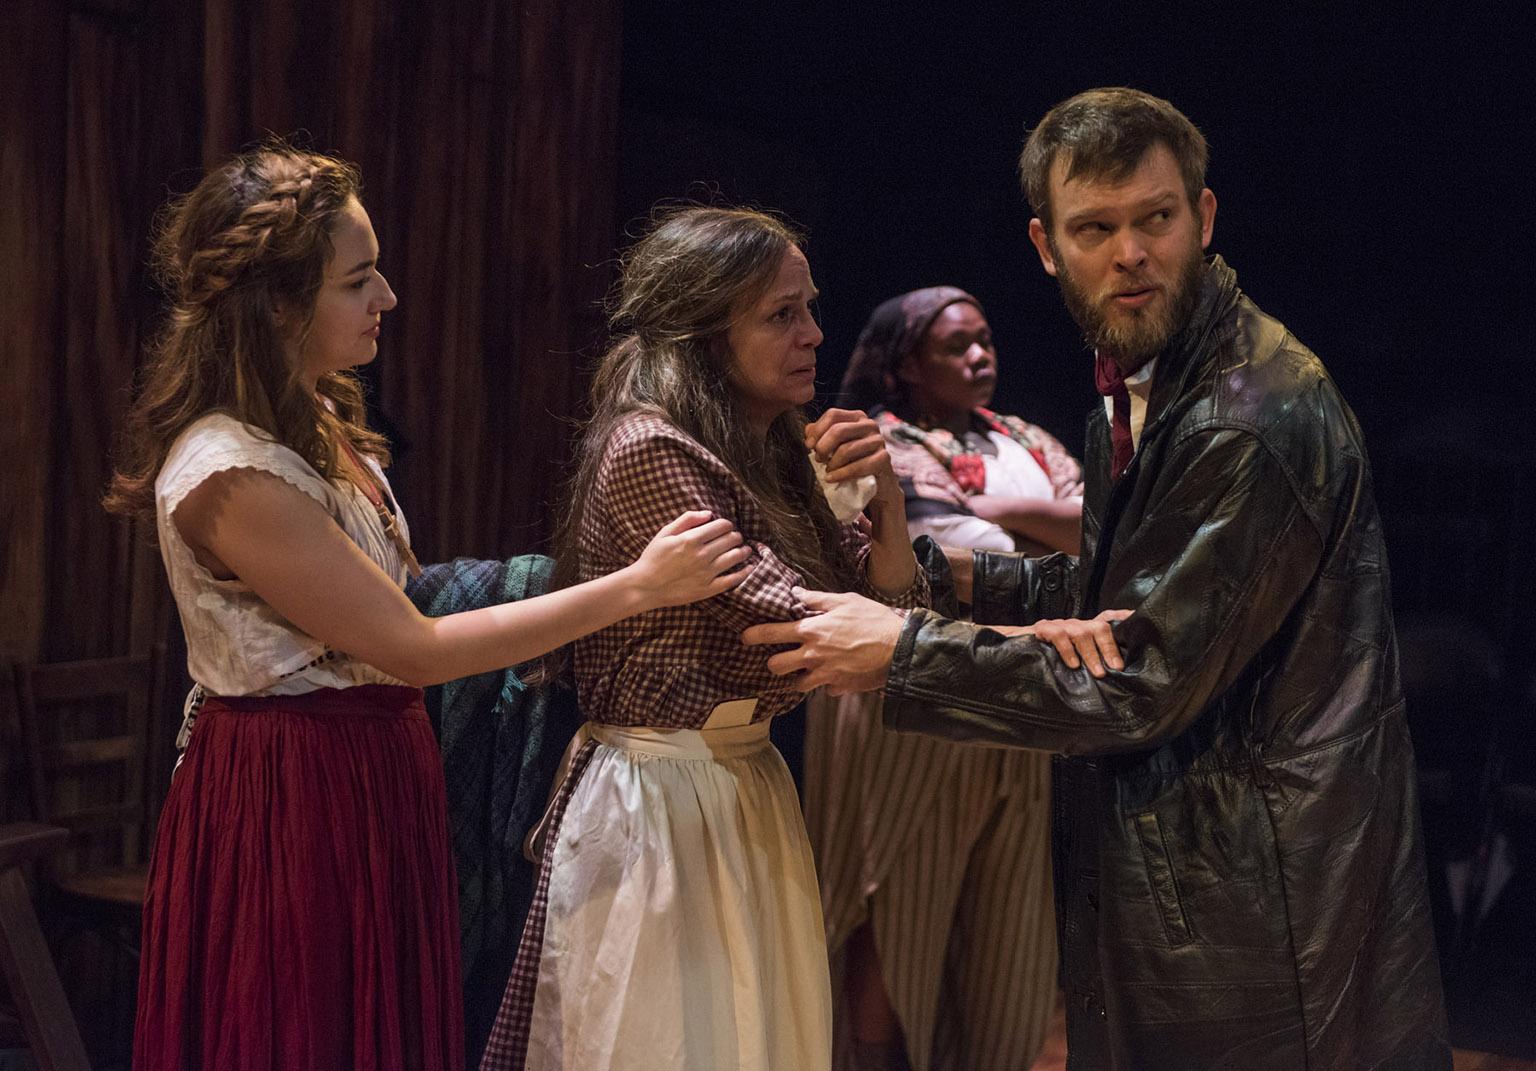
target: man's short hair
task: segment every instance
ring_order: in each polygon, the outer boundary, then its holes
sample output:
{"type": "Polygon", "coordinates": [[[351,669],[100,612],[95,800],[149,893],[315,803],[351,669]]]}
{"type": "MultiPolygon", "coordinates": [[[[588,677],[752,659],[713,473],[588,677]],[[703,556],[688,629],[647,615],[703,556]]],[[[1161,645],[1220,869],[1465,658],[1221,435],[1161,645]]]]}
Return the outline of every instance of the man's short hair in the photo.
{"type": "Polygon", "coordinates": [[[1132,88],[1111,87],[1086,90],[1054,106],[1027,137],[1019,162],[1021,183],[1032,210],[1049,232],[1052,224],[1049,190],[1050,173],[1058,155],[1065,153],[1068,164],[1066,178],[1124,180],[1134,171],[1148,151],[1160,142],[1172,152],[1180,169],[1191,205],[1195,205],[1204,186],[1208,154],[1206,139],[1191,121],[1168,101],[1132,88]]]}

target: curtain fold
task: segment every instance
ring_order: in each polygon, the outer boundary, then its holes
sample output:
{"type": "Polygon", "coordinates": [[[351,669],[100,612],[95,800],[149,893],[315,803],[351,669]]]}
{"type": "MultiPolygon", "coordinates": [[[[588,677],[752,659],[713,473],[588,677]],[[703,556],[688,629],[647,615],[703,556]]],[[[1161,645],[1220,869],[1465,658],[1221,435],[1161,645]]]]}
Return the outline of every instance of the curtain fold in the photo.
{"type": "Polygon", "coordinates": [[[288,0],[92,0],[15,0],[0,49],[6,131],[0,185],[6,204],[0,311],[7,465],[0,487],[0,588],[5,598],[0,657],[57,660],[147,648],[168,618],[164,608],[132,605],[164,592],[138,579],[145,567],[135,537],[96,505],[110,472],[110,449],[161,306],[146,269],[155,212],[171,194],[188,190],[206,167],[274,132],[358,162],[382,248],[382,266],[402,301],[385,322],[378,361],[365,372],[381,424],[398,440],[396,483],[424,559],[508,556],[538,548],[547,534],[583,384],[581,363],[600,339],[599,303],[610,280],[620,33],[618,1],[362,0],[327,6],[288,0]]]}

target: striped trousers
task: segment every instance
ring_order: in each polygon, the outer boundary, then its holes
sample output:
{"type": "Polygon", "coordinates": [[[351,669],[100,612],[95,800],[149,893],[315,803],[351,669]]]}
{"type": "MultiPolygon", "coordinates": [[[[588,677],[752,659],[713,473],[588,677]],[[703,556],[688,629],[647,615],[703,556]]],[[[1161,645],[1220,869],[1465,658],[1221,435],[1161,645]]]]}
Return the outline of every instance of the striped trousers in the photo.
{"type": "MultiPolygon", "coordinates": [[[[805,774],[806,817],[821,883],[833,972],[834,1001],[842,1002],[842,952],[849,935],[866,922],[872,925],[887,994],[900,1022],[915,1071],[1021,1071],[1031,1064],[1047,1031],[1055,993],[1056,951],[1049,848],[1049,755],[1039,753],[967,746],[883,729],[878,695],[833,698],[818,694],[808,704],[805,774]]],[[[847,1023],[839,1022],[839,1066],[846,1066],[847,1023]]]]}

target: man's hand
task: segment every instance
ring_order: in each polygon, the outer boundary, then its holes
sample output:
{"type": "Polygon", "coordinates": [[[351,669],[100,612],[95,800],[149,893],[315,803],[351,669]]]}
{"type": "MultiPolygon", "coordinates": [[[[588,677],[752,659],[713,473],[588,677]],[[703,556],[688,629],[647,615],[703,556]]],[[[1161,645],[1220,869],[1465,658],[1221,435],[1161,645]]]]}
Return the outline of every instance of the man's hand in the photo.
{"type": "Polygon", "coordinates": [[[1054,646],[1066,666],[1073,669],[1085,664],[1091,675],[1098,679],[1106,675],[1106,667],[1117,671],[1124,669],[1124,663],[1111,627],[1111,622],[1122,621],[1132,616],[1133,611],[1113,609],[1102,611],[1093,619],[1055,619],[1038,621],[1028,626],[987,626],[1010,637],[1031,637],[1054,646]]]}
{"type": "Polygon", "coordinates": [[[859,595],[795,590],[801,603],[818,613],[798,621],[757,625],[746,629],[741,638],[746,645],[795,645],[794,649],[770,656],[767,665],[771,672],[780,676],[799,674],[794,684],[804,692],[825,685],[833,695],[882,689],[904,624],[903,616],[891,608],[859,595]]]}

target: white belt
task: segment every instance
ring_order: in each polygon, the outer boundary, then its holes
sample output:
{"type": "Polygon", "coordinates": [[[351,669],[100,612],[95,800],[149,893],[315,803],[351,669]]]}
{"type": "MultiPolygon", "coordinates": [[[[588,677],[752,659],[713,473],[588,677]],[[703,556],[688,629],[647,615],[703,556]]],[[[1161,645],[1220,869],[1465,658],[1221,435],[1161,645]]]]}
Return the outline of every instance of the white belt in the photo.
{"type": "Polygon", "coordinates": [[[753,697],[717,704],[701,729],[674,729],[640,726],[623,726],[587,721],[579,728],[562,755],[543,813],[524,839],[523,849],[526,859],[539,862],[553,809],[561,789],[569,777],[576,758],[589,741],[631,753],[678,759],[716,761],[744,757],[769,746],[769,721],[750,722],[758,700],[753,697]]]}
{"type": "Polygon", "coordinates": [[[601,744],[626,752],[662,757],[696,760],[722,760],[740,757],[756,752],[766,746],[769,736],[769,723],[765,722],[724,728],[694,730],[620,726],[592,723],[584,725],[585,735],[601,744]]]}

